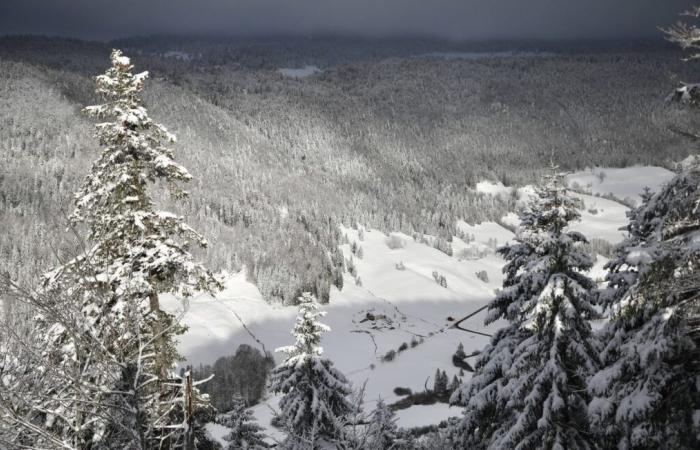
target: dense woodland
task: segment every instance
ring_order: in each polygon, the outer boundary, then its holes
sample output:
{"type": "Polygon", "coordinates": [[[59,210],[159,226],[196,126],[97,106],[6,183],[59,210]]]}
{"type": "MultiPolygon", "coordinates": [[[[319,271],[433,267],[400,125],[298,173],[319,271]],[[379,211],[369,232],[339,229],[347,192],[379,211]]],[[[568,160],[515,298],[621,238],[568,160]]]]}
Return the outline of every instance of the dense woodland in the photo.
{"type": "MultiPolygon", "coordinates": [[[[675,49],[641,42],[637,47],[556,48],[554,55],[529,58],[487,58],[473,61],[410,57],[434,49],[456,50],[445,43],[382,41],[375,51],[363,50],[365,42],[315,39],[288,45],[277,39],[260,46],[246,41],[172,40],[155,38],[118,42],[153,76],[144,99],[149,111],[178,136],[177,156],[195,175],[189,201],[178,207],[212,244],[204,256],[213,269],[235,270],[245,266],[267,299],[291,303],[302,291],[311,291],[325,301],[343,262],[334,256],[340,238],[336,225],[360,223],[386,231],[423,232],[451,239],[458,218],[472,223],[499,218],[514,205],[508,200],[473,192],[474,183],[485,178],[511,185],[533,182],[551,158],[567,171],[595,165],[622,166],[637,163],[665,165],[689,154],[688,141],[667,130],[683,114],[662,100],[678,79],[686,79],[688,70],[675,49]],[[325,72],[303,79],[285,78],[275,69],[291,65],[318,64],[325,72]],[[189,60],[163,56],[174,50],[195,56],[189,60]]],[[[4,38],[0,47],[0,64],[3,75],[0,86],[0,150],[6,163],[1,169],[0,220],[5,231],[0,241],[1,269],[31,280],[61,253],[76,247],[72,232],[64,233],[71,195],[96,152],[88,121],[79,108],[96,100],[89,80],[103,68],[112,44],[28,37],[4,38]]]]}

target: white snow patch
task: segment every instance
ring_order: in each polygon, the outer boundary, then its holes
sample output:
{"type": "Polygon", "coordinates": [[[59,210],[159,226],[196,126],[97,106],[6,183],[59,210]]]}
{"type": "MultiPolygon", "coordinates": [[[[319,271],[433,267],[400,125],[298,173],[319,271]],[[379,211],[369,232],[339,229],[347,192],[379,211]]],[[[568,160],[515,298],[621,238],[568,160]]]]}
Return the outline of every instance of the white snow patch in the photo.
{"type": "Polygon", "coordinates": [[[506,196],[511,194],[514,188],[505,186],[500,182],[495,183],[488,181],[481,181],[476,184],[476,191],[487,194],[496,195],[502,195],[506,196]]]}
{"type": "Polygon", "coordinates": [[[519,226],[520,220],[517,214],[513,212],[511,212],[501,218],[501,222],[505,224],[516,228],[519,226]]]}
{"type": "Polygon", "coordinates": [[[576,186],[590,193],[601,195],[611,194],[617,198],[630,201],[637,205],[641,203],[640,193],[645,186],[649,187],[653,192],[659,191],[661,186],[672,178],[676,174],[664,168],[652,166],[635,166],[626,168],[596,168],[574,173],[567,176],[567,183],[572,187],[576,186]]]}
{"type": "MultiPolygon", "coordinates": [[[[334,331],[324,336],[323,344],[326,356],[358,387],[367,379],[366,400],[369,406],[380,397],[391,403],[399,399],[392,391],[398,386],[410,388],[415,392],[423,391],[426,378],[431,380],[437,368],[446,371],[450,379],[460,371],[452,365],[451,356],[461,341],[467,354],[480,349],[488,342],[488,337],[449,328],[448,316],[460,318],[485,305],[494,295],[494,289],[502,284],[501,258],[492,254],[477,261],[458,260],[404,235],[405,247],[391,250],[386,244],[386,234],[375,230],[365,230],[364,240],[360,242],[357,230],[344,228],[351,242],[356,241],[363,247],[364,257],[354,261],[364,286],[357,287],[350,276],[346,274],[344,291],[332,290],[330,303],[322,306],[328,313],[324,320],[334,331]],[[392,362],[382,362],[380,357],[390,350],[397,350],[405,342],[410,348],[398,354],[392,362]],[[387,322],[361,322],[369,311],[387,318],[387,322]],[[447,278],[448,288],[438,286],[431,274],[435,270],[447,278]],[[490,282],[486,283],[476,277],[476,271],[487,270],[490,282]],[[404,260],[406,270],[396,270],[395,263],[404,260]],[[411,349],[410,344],[413,337],[424,341],[411,349]]],[[[179,350],[187,359],[187,364],[212,363],[221,356],[233,354],[237,346],[244,343],[261,348],[242,326],[236,314],[243,320],[250,331],[270,350],[294,342],[290,332],[297,312],[296,308],[271,305],[263,300],[255,286],[247,282],[242,272],[227,279],[224,291],[215,297],[201,295],[191,298],[183,320],[189,329],[179,342],[179,350]]],[[[483,224],[472,228],[478,240],[487,241],[490,235],[500,236],[504,244],[510,233],[495,224],[483,224]]],[[[494,331],[483,326],[484,313],[482,312],[461,324],[466,328],[489,333],[494,331]]],[[[270,408],[265,404],[253,408],[261,425],[269,427],[270,408]]],[[[163,296],[163,307],[177,312],[179,303],[172,296],[163,296]]],[[[350,246],[346,244],[340,247],[349,258],[350,246]]],[[[281,355],[275,355],[279,364],[281,355]]]]}
{"type": "Polygon", "coordinates": [[[591,270],[589,270],[587,275],[591,278],[596,281],[602,282],[606,276],[607,272],[604,267],[609,261],[609,259],[601,255],[596,255],[596,260],[591,270]]]}
{"type": "MultiPolygon", "coordinates": [[[[581,221],[572,224],[571,229],[583,233],[589,240],[593,238],[601,239],[613,244],[621,242],[625,236],[620,229],[628,223],[626,214],[629,208],[619,202],[591,195],[572,193],[583,201],[584,207],[581,211],[581,221]]],[[[517,189],[518,203],[525,206],[535,194],[534,186],[529,185],[517,189]]],[[[519,225],[519,219],[516,213],[510,213],[502,218],[503,223],[516,227],[519,225]]],[[[489,189],[499,195],[506,191],[493,188],[498,186],[487,182],[481,182],[476,186],[487,183],[483,186],[490,186],[482,191],[486,193],[489,189]]],[[[506,243],[499,240],[499,245],[506,243]]]]}
{"type": "Polygon", "coordinates": [[[230,433],[230,429],[226,427],[216,423],[206,423],[204,427],[206,433],[209,438],[218,443],[225,449],[229,443],[223,439],[226,435],[230,433]]]}
{"type": "Polygon", "coordinates": [[[574,193],[574,195],[582,200],[585,208],[580,211],[581,215],[581,221],[572,224],[570,228],[575,231],[583,233],[589,240],[595,238],[604,240],[612,244],[616,244],[622,241],[624,237],[624,233],[619,229],[626,225],[628,221],[626,214],[629,208],[615,201],[589,195],[580,194],[574,193]]]}
{"type": "Polygon", "coordinates": [[[267,437],[266,442],[269,444],[273,444],[276,442],[281,442],[286,436],[284,430],[272,426],[271,421],[279,410],[278,404],[281,396],[271,396],[260,403],[250,408],[254,415],[260,426],[264,428],[264,432],[267,437]]]}
{"type": "Polygon", "coordinates": [[[461,408],[451,407],[447,404],[443,403],[437,403],[430,405],[415,405],[407,409],[396,411],[397,423],[400,427],[406,428],[410,428],[428,425],[436,425],[445,420],[451,417],[459,416],[462,412],[461,408]]]}

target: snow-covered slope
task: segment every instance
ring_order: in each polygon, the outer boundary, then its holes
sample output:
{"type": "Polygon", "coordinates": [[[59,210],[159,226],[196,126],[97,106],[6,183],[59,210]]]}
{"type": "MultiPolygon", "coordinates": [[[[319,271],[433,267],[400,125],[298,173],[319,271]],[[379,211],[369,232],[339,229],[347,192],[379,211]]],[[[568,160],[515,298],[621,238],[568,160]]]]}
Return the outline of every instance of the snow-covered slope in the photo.
{"type": "Polygon", "coordinates": [[[626,214],[629,208],[617,202],[603,198],[581,194],[574,194],[582,200],[584,204],[584,208],[581,212],[581,221],[573,225],[571,228],[584,234],[589,240],[595,238],[601,239],[613,244],[621,242],[624,236],[620,228],[624,226],[627,222],[627,218],[626,214]]]}
{"type": "Polygon", "coordinates": [[[570,186],[576,186],[593,194],[603,195],[610,194],[619,199],[629,200],[638,205],[641,200],[639,195],[645,186],[649,187],[652,191],[658,191],[661,185],[669,181],[674,174],[665,168],[650,166],[636,166],[625,168],[596,168],[574,173],[567,176],[567,180],[570,186]]]}
{"type": "MultiPolygon", "coordinates": [[[[624,234],[620,230],[627,222],[627,215],[628,207],[616,201],[592,195],[575,193],[573,194],[582,200],[584,207],[581,211],[581,221],[573,224],[572,229],[581,232],[590,239],[596,238],[604,240],[612,244],[616,244],[622,240],[624,234]]],[[[527,202],[530,196],[534,195],[534,191],[530,185],[518,189],[519,203],[527,202]]],[[[518,225],[517,214],[511,213],[501,219],[504,223],[514,227],[518,225]]]]}
{"type": "MultiPolygon", "coordinates": [[[[323,345],[326,355],[358,386],[366,381],[366,402],[369,409],[379,397],[391,404],[399,399],[392,390],[397,387],[408,388],[415,392],[431,387],[436,369],[445,370],[450,379],[459,372],[450,359],[461,341],[467,354],[482,348],[498,324],[486,328],[483,324],[484,312],[480,312],[461,324],[468,332],[450,328],[451,318],[457,320],[486,305],[502,282],[501,268],[504,261],[492,251],[496,245],[503,245],[514,237],[511,231],[496,223],[469,224],[459,221],[458,228],[468,242],[455,237],[452,243],[453,257],[405,235],[395,232],[391,249],[386,234],[376,230],[364,230],[361,236],[358,230],[346,228],[341,231],[362,249],[363,257],[352,256],[362,285],[356,285],[354,278],[346,273],[344,290],[332,290],[330,303],[323,308],[329,313],[324,320],[333,330],[324,336],[323,345]],[[405,342],[409,348],[397,354],[393,361],[383,361],[382,356],[391,350],[397,350],[405,342]],[[447,287],[440,286],[433,277],[433,271],[446,278],[447,287]],[[480,271],[486,271],[487,281],[477,276],[480,271]],[[403,263],[404,270],[396,269],[399,262],[403,263]]],[[[190,328],[180,343],[180,350],[190,364],[211,363],[219,357],[233,354],[240,344],[247,343],[267,351],[293,343],[289,332],[296,316],[296,308],[268,304],[263,300],[256,287],[246,281],[242,272],[229,277],[224,290],[215,299],[205,294],[192,298],[183,313],[183,321],[190,328]]],[[[616,243],[624,236],[618,229],[625,224],[627,207],[612,200],[580,194],[587,208],[575,228],[589,236],[616,243]]],[[[397,413],[399,425],[406,427],[434,424],[461,412],[444,404],[410,407],[397,413]]],[[[273,437],[281,435],[269,425],[278,398],[270,397],[253,408],[257,418],[273,437]]],[[[647,180],[643,177],[630,177],[626,171],[609,173],[609,186],[618,186],[612,176],[625,176],[625,189],[614,189],[615,194],[640,190],[647,180]],[[633,188],[631,179],[640,182],[638,188],[633,188]]],[[[603,266],[606,260],[600,256],[591,274],[600,280],[604,275],[603,266]]],[[[182,309],[172,297],[163,300],[172,311],[182,309]]],[[[342,247],[346,257],[351,258],[350,243],[342,247]]],[[[525,187],[518,193],[524,199],[531,190],[525,187]]],[[[503,194],[508,188],[499,187],[493,194],[503,194]]],[[[508,215],[503,222],[513,223],[514,215],[508,215]]]]}
{"type": "MultiPolygon", "coordinates": [[[[391,250],[386,243],[387,235],[375,230],[364,230],[364,240],[360,241],[357,230],[344,229],[350,242],[356,241],[363,250],[363,259],[353,258],[363,286],[356,286],[353,278],[346,274],[344,290],[331,292],[331,302],[323,308],[328,312],[325,321],[333,331],[324,336],[323,346],[326,354],[358,386],[367,381],[366,398],[369,407],[380,397],[391,403],[399,398],[392,391],[397,387],[409,388],[415,392],[422,391],[426,382],[431,387],[436,369],[446,370],[450,379],[460,371],[452,365],[451,357],[461,341],[468,354],[483,347],[489,338],[482,335],[451,329],[448,317],[461,318],[485,305],[502,282],[500,270],[503,261],[492,252],[483,258],[471,260],[452,257],[401,234],[405,247],[391,250]],[[382,362],[381,357],[391,350],[397,350],[405,342],[409,348],[398,354],[393,361],[382,362]],[[441,287],[433,278],[433,270],[447,278],[447,288],[441,287]],[[476,273],[483,270],[488,273],[489,283],[478,278],[476,273]],[[405,270],[397,270],[396,262],[404,262],[405,270]],[[421,343],[411,348],[411,339],[421,343]],[[368,313],[377,320],[367,321],[368,313]]],[[[185,311],[183,321],[189,328],[180,345],[180,350],[189,364],[210,363],[220,356],[233,354],[239,344],[247,343],[264,350],[271,350],[293,342],[289,333],[296,315],[296,309],[276,306],[264,302],[256,288],[239,273],[227,279],[225,290],[216,297],[201,295],[191,299],[185,311]]],[[[414,407],[419,419],[406,409],[399,416],[399,424],[413,427],[418,419],[423,424],[438,423],[449,415],[458,415],[460,411],[440,405],[431,407],[414,407]],[[431,414],[417,413],[427,409],[431,414]]],[[[464,228],[476,236],[476,243],[486,246],[493,238],[504,244],[512,237],[512,233],[496,224],[483,224],[472,227],[463,223],[464,228]]],[[[276,407],[276,398],[269,398],[267,403],[256,406],[256,413],[264,426],[269,426],[270,407],[276,407]]],[[[465,328],[489,334],[483,325],[483,312],[461,324],[465,328]]],[[[163,300],[171,310],[180,308],[172,297],[163,300]]],[[[347,243],[342,250],[350,257],[350,247],[347,243]]],[[[455,238],[455,250],[465,244],[455,238]]]]}

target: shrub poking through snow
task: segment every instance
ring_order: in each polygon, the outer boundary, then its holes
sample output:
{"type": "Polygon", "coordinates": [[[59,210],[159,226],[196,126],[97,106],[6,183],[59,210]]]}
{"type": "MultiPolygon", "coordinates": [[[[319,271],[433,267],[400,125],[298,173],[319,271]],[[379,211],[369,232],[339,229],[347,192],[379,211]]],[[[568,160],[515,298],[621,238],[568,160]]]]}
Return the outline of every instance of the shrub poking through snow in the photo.
{"type": "Polygon", "coordinates": [[[437,284],[444,288],[447,288],[447,282],[445,276],[442,275],[436,271],[433,271],[432,275],[437,284]]]}
{"type": "Polygon", "coordinates": [[[356,277],[357,275],[357,270],[354,261],[353,257],[352,256],[344,261],[348,272],[351,276],[356,277]]]}
{"type": "Polygon", "coordinates": [[[382,361],[386,362],[390,362],[394,360],[396,356],[396,351],[392,349],[393,350],[389,350],[386,354],[381,357],[382,361]]]}
{"type": "Polygon", "coordinates": [[[484,270],[483,270],[476,272],[476,274],[475,274],[477,278],[485,283],[487,283],[489,282],[489,278],[487,272],[484,270]]]}
{"type": "Polygon", "coordinates": [[[449,256],[453,256],[453,252],[451,244],[447,239],[440,237],[433,239],[432,247],[436,249],[449,256]]]}
{"type": "Polygon", "coordinates": [[[400,396],[412,395],[412,390],[409,388],[400,387],[396,387],[393,391],[395,395],[400,396]]]}

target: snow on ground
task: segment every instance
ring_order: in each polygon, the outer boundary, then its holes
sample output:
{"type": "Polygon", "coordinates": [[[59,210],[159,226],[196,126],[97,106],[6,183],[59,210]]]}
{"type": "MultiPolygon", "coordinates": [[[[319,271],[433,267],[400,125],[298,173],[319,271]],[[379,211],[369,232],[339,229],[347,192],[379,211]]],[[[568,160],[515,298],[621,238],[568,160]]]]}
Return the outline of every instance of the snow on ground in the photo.
{"type": "MultiPolygon", "coordinates": [[[[461,261],[415,241],[409,236],[399,234],[405,243],[404,248],[391,250],[386,243],[387,235],[375,230],[365,230],[362,242],[356,229],[342,229],[351,242],[356,241],[363,249],[364,259],[353,258],[363,285],[356,286],[352,277],[346,274],[344,291],[332,290],[330,303],[323,307],[328,313],[324,320],[333,330],[324,336],[323,345],[326,355],[358,386],[367,381],[366,398],[368,409],[380,397],[391,403],[399,399],[393,392],[395,387],[407,387],[418,393],[427,384],[431,388],[436,368],[446,371],[450,379],[460,371],[451,364],[451,356],[461,341],[468,354],[481,348],[487,343],[488,337],[449,328],[448,316],[459,318],[485,305],[502,281],[500,258],[493,253],[481,259],[461,261]],[[380,357],[390,350],[396,350],[404,343],[409,345],[408,350],[399,353],[392,362],[382,362],[380,357]],[[433,270],[446,277],[448,288],[440,287],[432,277],[433,270]],[[491,280],[488,284],[477,278],[476,271],[486,270],[491,280]],[[395,264],[404,261],[405,270],[397,270],[395,264]],[[365,321],[368,312],[379,320],[365,321]],[[411,349],[411,339],[422,342],[411,349]]],[[[268,351],[292,343],[291,329],[297,309],[280,307],[264,302],[256,288],[239,273],[228,278],[224,291],[215,298],[205,294],[192,298],[187,306],[183,321],[190,328],[178,346],[188,364],[211,363],[219,357],[233,354],[239,344],[247,343],[263,350],[256,337],[268,351]],[[255,337],[244,329],[239,317],[255,337]]],[[[499,236],[502,243],[511,236],[508,231],[495,225],[482,224],[471,228],[479,241],[487,242],[490,236],[499,236]]],[[[254,408],[261,425],[268,427],[272,412],[267,404],[263,403],[254,408]]],[[[483,312],[462,323],[462,327],[484,332],[494,331],[483,329],[483,312]]],[[[180,308],[174,298],[167,297],[163,299],[165,309],[176,310],[180,308]]],[[[440,423],[444,416],[426,417],[424,423],[440,423]]],[[[344,244],[343,251],[350,257],[350,244],[344,244]]],[[[267,403],[275,408],[277,399],[271,398],[267,403]]]]}
{"type": "Polygon", "coordinates": [[[223,439],[230,431],[230,429],[224,426],[220,425],[216,423],[207,423],[204,428],[206,433],[210,439],[222,445],[222,448],[226,448],[228,446],[228,442],[223,439]]]}
{"type": "Polygon", "coordinates": [[[638,205],[641,200],[639,195],[645,185],[653,191],[658,191],[661,186],[673,177],[674,173],[664,168],[651,166],[635,166],[626,168],[596,168],[574,173],[567,176],[567,181],[571,187],[578,186],[589,193],[602,195],[611,194],[617,198],[624,200],[628,199],[638,205]]]}
{"type": "MultiPolygon", "coordinates": [[[[571,229],[583,233],[589,240],[595,238],[604,240],[612,244],[620,243],[625,236],[620,229],[627,224],[627,215],[628,207],[616,201],[585,194],[574,193],[572,194],[582,200],[584,207],[581,211],[581,220],[571,225],[571,229]]],[[[518,189],[518,197],[521,204],[527,202],[534,193],[532,186],[526,186],[518,189]]],[[[515,227],[519,224],[519,219],[516,213],[509,213],[500,220],[505,224],[515,227]]]]}
{"type": "Polygon", "coordinates": [[[481,181],[476,184],[476,191],[487,194],[496,195],[504,195],[506,196],[511,194],[514,188],[505,186],[500,182],[494,183],[490,181],[481,181]]]}
{"type": "Polygon", "coordinates": [[[612,244],[617,244],[623,240],[625,234],[619,229],[627,224],[627,218],[626,214],[629,208],[615,201],[589,195],[579,194],[573,194],[584,202],[584,208],[581,212],[581,221],[573,224],[570,228],[584,234],[589,240],[595,238],[604,240],[612,244]]]}
{"type": "Polygon", "coordinates": [[[511,241],[513,237],[513,233],[509,230],[498,224],[491,222],[484,222],[480,224],[471,225],[462,220],[457,220],[457,228],[461,231],[470,235],[474,235],[477,243],[488,244],[494,241],[498,243],[498,245],[504,245],[511,241]]]}
{"type": "Polygon", "coordinates": [[[604,267],[609,261],[609,259],[601,255],[597,255],[596,260],[592,269],[588,272],[588,276],[597,281],[603,283],[604,279],[607,272],[604,267]]]}
{"type": "MultiPolygon", "coordinates": [[[[390,404],[401,398],[393,393],[395,387],[405,387],[417,393],[433,385],[433,376],[437,368],[446,371],[450,379],[460,371],[451,362],[452,355],[461,341],[467,354],[480,350],[489,340],[479,333],[491,334],[499,325],[483,326],[483,310],[460,325],[476,333],[449,328],[454,319],[459,319],[487,304],[501,285],[503,260],[492,251],[496,245],[503,245],[513,238],[513,232],[495,223],[469,224],[460,220],[457,225],[464,240],[454,237],[452,257],[401,233],[392,233],[403,241],[403,246],[387,245],[388,236],[377,230],[364,230],[362,240],[358,230],[344,227],[341,232],[363,249],[363,258],[352,257],[363,285],[358,286],[350,275],[346,273],[343,291],[332,290],[330,303],[322,306],[328,313],[324,320],[333,330],[325,335],[322,344],[326,353],[357,387],[366,382],[366,407],[369,411],[380,396],[390,404]],[[391,350],[397,350],[405,342],[409,348],[397,354],[393,361],[382,361],[381,357],[391,350]],[[446,289],[434,281],[433,272],[437,272],[448,280],[446,289]],[[485,283],[476,274],[485,270],[489,279],[485,283]],[[404,270],[395,268],[398,262],[403,262],[404,270]]],[[[208,295],[195,296],[183,308],[173,297],[163,296],[163,307],[183,314],[183,321],[189,328],[178,347],[189,364],[212,363],[221,356],[232,355],[240,344],[246,343],[265,351],[294,343],[290,331],[296,315],[296,308],[269,304],[264,301],[256,287],[246,281],[243,272],[228,277],[223,291],[214,298],[208,295]]],[[[586,205],[581,222],[573,227],[591,237],[596,237],[615,243],[623,237],[619,229],[626,221],[626,207],[614,201],[577,193],[586,205]]],[[[413,406],[397,412],[399,424],[405,427],[436,424],[450,416],[458,416],[460,411],[443,404],[413,406]]],[[[269,396],[252,409],[273,440],[283,434],[269,425],[279,398],[269,396]]],[[[591,273],[594,278],[603,279],[605,259],[599,256],[591,273]]],[[[519,197],[524,200],[533,189],[526,187],[518,190],[519,197]]],[[[215,437],[224,431],[210,424],[207,429],[215,437]]],[[[510,213],[503,221],[517,226],[517,217],[510,213]]],[[[350,243],[340,246],[347,258],[351,256],[350,243]]],[[[497,194],[507,188],[498,186],[497,194]]]]}
{"type": "Polygon", "coordinates": [[[281,442],[285,437],[285,433],[280,429],[271,426],[270,424],[276,413],[279,409],[278,404],[280,396],[271,396],[251,408],[256,419],[261,426],[265,427],[265,435],[266,433],[268,443],[281,442]]]}
{"type": "Polygon", "coordinates": [[[452,407],[443,403],[438,403],[430,405],[417,405],[411,408],[404,410],[399,410],[396,414],[398,427],[411,428],[434,424],[436,425],[450,417],[460,416],[462,411],[460,408],[452,407]]]}
{"type": "Polygon", "coordinates": [[[295,78],[301,78],[309,76],[323,71],[316,66],[308,65],[302,68],[281,68],[277,71],[284,76],[295,78]]]}

